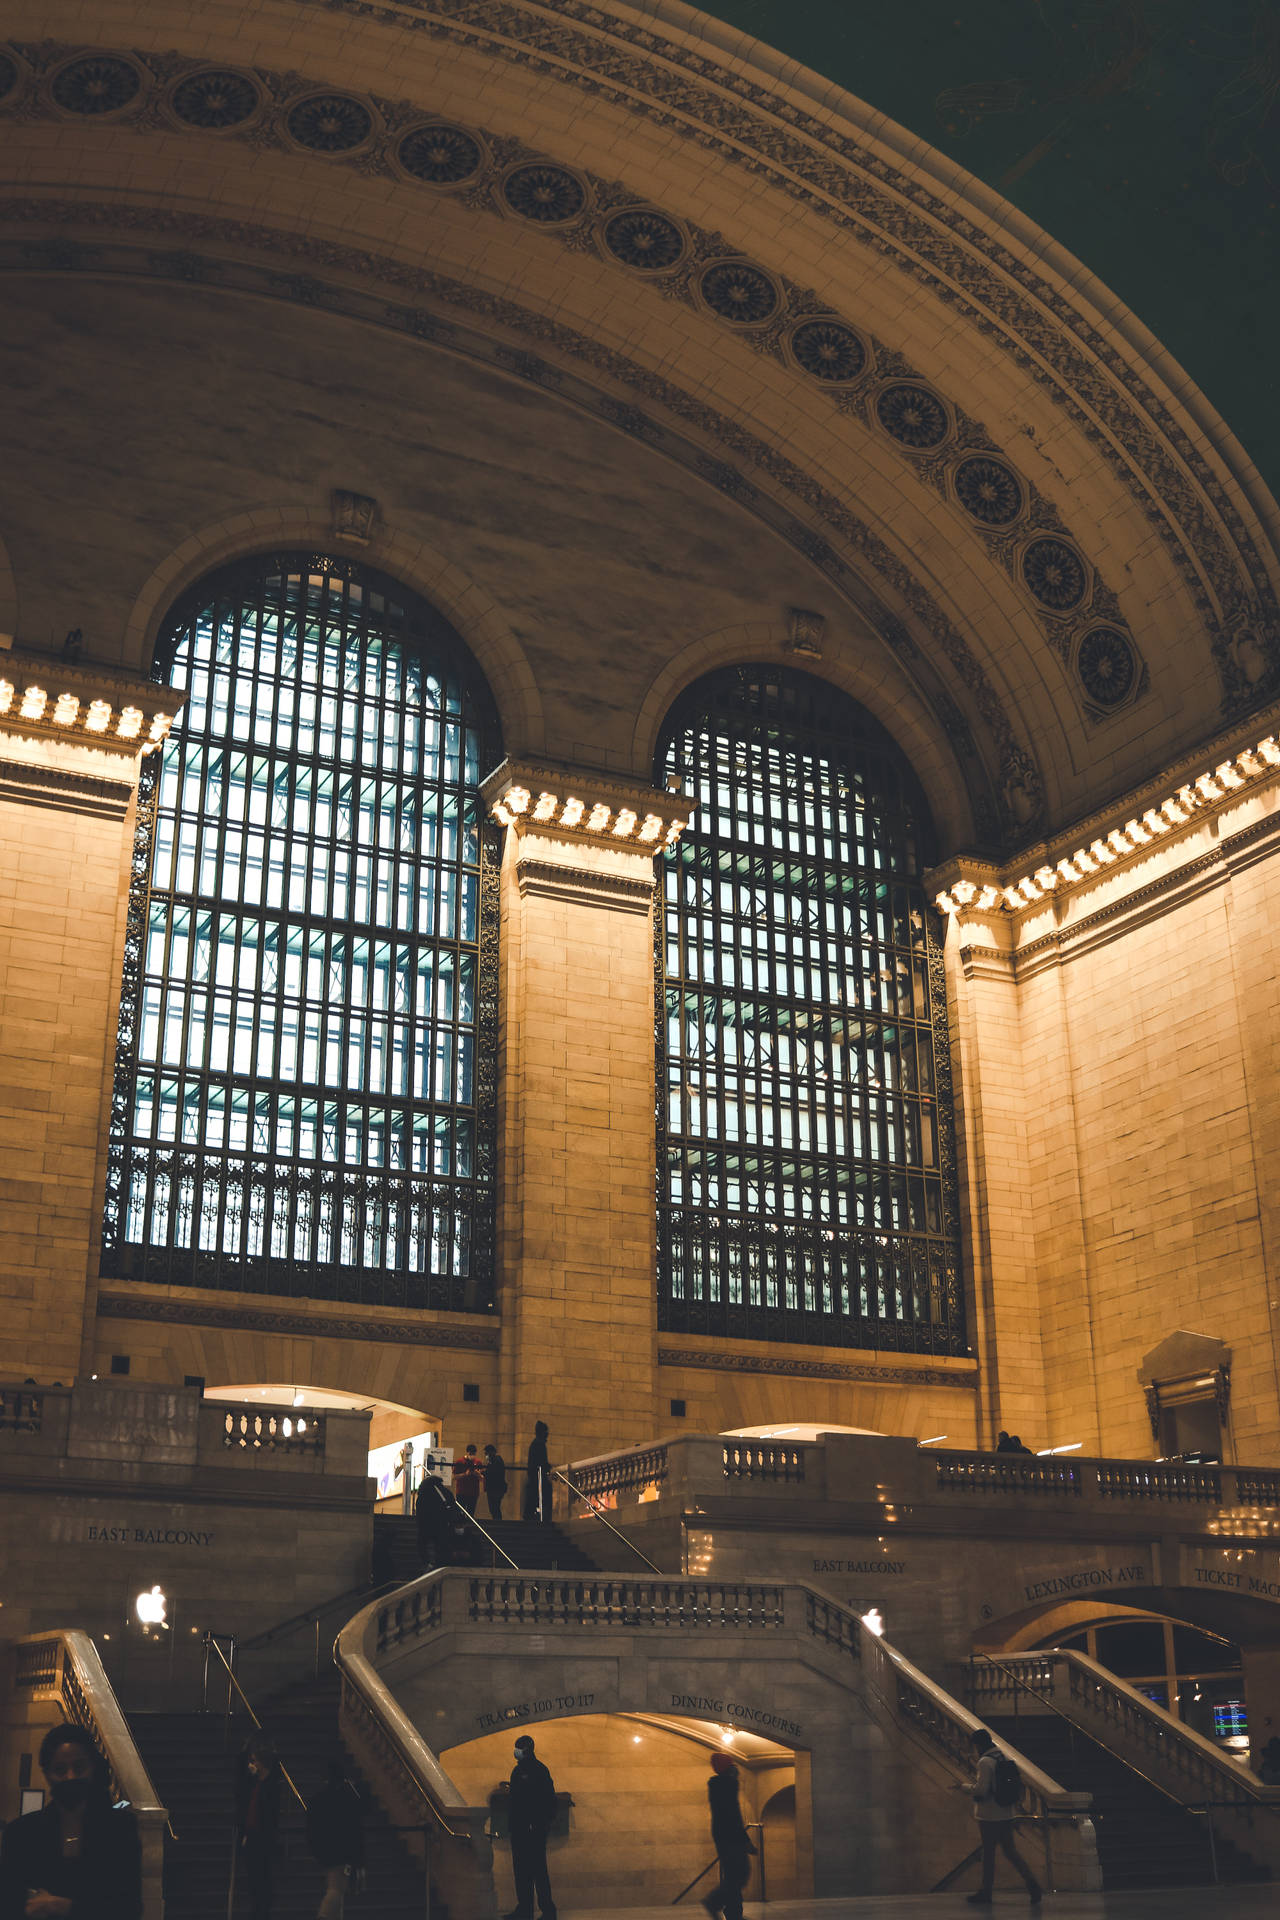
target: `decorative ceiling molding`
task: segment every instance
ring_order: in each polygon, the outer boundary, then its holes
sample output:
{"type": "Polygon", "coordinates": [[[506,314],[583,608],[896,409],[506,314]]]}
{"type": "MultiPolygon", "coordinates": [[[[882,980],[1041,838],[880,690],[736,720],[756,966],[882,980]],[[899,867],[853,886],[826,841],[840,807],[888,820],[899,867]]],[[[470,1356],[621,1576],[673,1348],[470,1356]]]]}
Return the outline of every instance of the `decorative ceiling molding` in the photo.
{"type": "MultiPolygon", "coordinates": [[[[327,0],[328,9],[393,29],[448,39],[527,72],[545,75],[682,133],[843,229],[854,231],[1003,346],[1027,375],[1047,388],[1138,500],[1183,575],[1209,631],[1228,711],[1241,711],[1266,698],[1280,678],[1280,616],[1274,551],[1261,551],[1231,489],[1216,473],[1197,422],[1180,420],[1124,351],[1114,324],[1103,331],[1072,293],[1069,258],[1057,283],[1045,277],[1042,247],[1017,250],[993,238],[990,220],[978,225],[954,187],[949,193],[922,178],[918,142],[899,164],[886,156],[894,130],[875,114],[875,140],[829,112],[809,111],[793,87],[782,93],[758,64],[713,58],[690,10],[685,31],[609,12],[584,0],[548,0],[537,9],[509,0],[327,0]],[[1256,682],[1248,676],[1256,650],[1264,669],[1256,682]]],[[[1013,208],[1000,208],[1012,228],[1029,228],[1013,208]]]]}
{"type": "Polygon", "coordinates": [[[1044,793],[1037,765],[968,643],[904,561],[821,481],[754,434],[657,373],[577,330],[511,300],[400,259],[282,229],[212,215],[118,203],[23,197],[0,200],[0,223],[41,237],[0,241],[0,269],[123,275],[244,291],[350,316],[481,361],[567,399],[678,462],[759,518],[817,567],[894,652],[933,711],[968,788],[978,840],[1011,847],[1026,839],[1043,816],[1044,793]],[[666,420],[601,391],[601,377],[663,410],[666,420]],[[493,339],[495,325],[530,343],[516,349],[493,339]],[[47,237],[50,229],[90,229],[92,239],[47,237]],[[871,590],[868,569],[883,583],[885,599],[871,590]],[[415,304],[425,298],[446,308],[447,316],[415,304]],[[836,550],[831,535],[863,565],[836,550]],[[261,254],[262,264],[245,261],[246,251],[261,254]],[[713,454],[695,436],[715,442],[713,454]]]}
{"type": "Polygon", "coordinates": [[[1057,657],[1068,689],[1086,722],[1097,723],[1132,705],[1146,688],[1148,676],[1119,602],[1057,512],[987,429],[862,323],[836,312],[816,292],[741,256],[733,240],[699,225],[681,210],[651,206],[624,183],[569,166],[493,129],[453,124],[417,102],[315,87],[314,81],[268,69],[221,68],[174,53],[135,55],[126,50],[45,43],[14,48],[29,69],[29,83],[11,85],[0,113],[80,119],[108,114],[124,128],[234,138],[261,150],[301,151],[436,196],[451,195],[478,215],[525,220],[567,249],[649,282],[653,292],[723,324],[740,336],[742,349],[810,382],[832,408],[888,442],[1010,578],[1057,657]]]}

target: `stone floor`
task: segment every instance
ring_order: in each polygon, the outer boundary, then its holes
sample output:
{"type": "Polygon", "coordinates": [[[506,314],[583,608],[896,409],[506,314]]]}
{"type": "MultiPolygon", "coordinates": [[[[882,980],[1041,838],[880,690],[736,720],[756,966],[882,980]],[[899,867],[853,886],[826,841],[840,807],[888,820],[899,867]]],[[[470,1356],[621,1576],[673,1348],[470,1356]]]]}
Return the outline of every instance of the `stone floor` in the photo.
{"type": "MultiPolygon", "coordinates": [[[[1041,1911],[1047,1920],[1264,1920],[1273,1920],[1279,1904],[1274,1886],[1253,1886],[1241,1888],[1196,1888],[1114,1893],[1110,1895],[1059,1894],[1046,1897],[1041,1911]]],[[[946,1916],[970,1913],[963,1891],[958,1893],[769,1903],[765,1905],[746,1903],[746,1920],[945,1920],[946,1916]]],[[[671,1920],[672,1906],[644,1908],[561,1909],[561,1920],[614,1920],[617,1913],[625,1913],[627,1920],[671,1920]]],[[[1028,1914],[1026,1897],[1020,1890],[997,1891],[991,1912],[1028,1914]]],[[[697,1898],[690,1898],[673,1911],[700,1917],[702,1910],[697,1898]]]]}

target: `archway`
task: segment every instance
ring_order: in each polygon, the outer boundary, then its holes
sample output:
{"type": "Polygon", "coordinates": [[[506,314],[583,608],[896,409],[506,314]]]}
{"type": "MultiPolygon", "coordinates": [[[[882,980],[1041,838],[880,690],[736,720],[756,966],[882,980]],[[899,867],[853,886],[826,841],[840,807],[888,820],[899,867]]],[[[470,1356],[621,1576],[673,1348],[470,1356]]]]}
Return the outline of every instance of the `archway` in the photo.
{"type": "Polygon", "coordinates": [[[405,1480],[403,1451],[407,1444],[413,1450],[408,1491],[411,1495],[423,1471],[424,1457],[446,1458],[441,1446],[441,1415],[436,1412],[353,1391],[289,1382],[258,1383],[205,1386],[205,1400],[288,1410],[289,1416],[305,1419],[308,1409],[369,1412],[369,1477],[376,1482],[375,1511],[396,1512],[404,1510],[405,1480]]]}
{"type": "MultiPolygon", "coordinates": [[[[738,1767],[741,1809],[757,1850],[746,1899],[779,1898],[796,1886],[796,1834],[797,1770],[807,1779],[807,1756],[772,1739],[702,1720],[658,1714],[604,1713],[544,1721],[532,1729],[538,1756],[550,1769],[561,1799],[547,1854],[558,1905],[613,1908],[670,1904],[686,1889],[691,1907],[716,1884],[706,1790],[711,1754],[729,1751],[738,1767]]],[[[489,1805],[499,1907],[513,1890],[505,1802],[516,1729],[501,1729],[442,1752],[441,1763],[470,1804],[489,1805]]]]}

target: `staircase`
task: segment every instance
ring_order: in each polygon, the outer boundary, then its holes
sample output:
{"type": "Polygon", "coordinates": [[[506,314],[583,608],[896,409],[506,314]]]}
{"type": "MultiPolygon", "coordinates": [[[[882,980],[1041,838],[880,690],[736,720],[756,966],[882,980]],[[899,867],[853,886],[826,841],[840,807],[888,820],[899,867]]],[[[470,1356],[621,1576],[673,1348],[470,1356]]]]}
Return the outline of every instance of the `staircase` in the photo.
{"type": "MultiPolygon", "coordinates": [[[[1060,1716],[1023,1714],[984,1719],[995,1737],[1013,1747],[1069,1791],[1091,1793],[1098,1854],[1105,1890],[1212,1884],[1215,1878],[1206,1817],[1185,1812],[1110,1750],[1060,1716]]],[[[1269,1869],[1257,1864],[1222,1835],[1215,1833],[1218,1879],[1226,1883],[1269,1879],[1269,1869]]]]}
{"type": "MultiPolygon", "coordinates": [[[[519,1569],[599,1573],[598,1564],[555,1525],[513,1520],[494,1522],[483,1517],[481,1524],[519,1569]]],[[[424,1570],[418,1551],[416,1521],[410,1516],[378,1514],[374,1515],[374,1563],[378,1584],[391,1581],[401,1584],[418,1577],[424,1570]]],[[[474,1565],[487,1568],[492,1558],[487,1544],[478,1533],[474,1535],[474,1565]]]]}
{"type": "MultiPolygon", "coordinates": [[[[243,1715],[232,1720],[229,1740],[222,1713],[132,1713],[129,1725],[179,1839],[166,1842],[164,1886],[166,1913],[176,1920],[225,1920],[231,1852],[236,1754],[250,1728],[243,1715]]],[[[256,1706],[267,1732],[304,1799],[324,1785],[326,1760],[343,1755],[337,1731],[339,1684],[336,1672],[286,1691],[270,1702],[256,1706]]],[[[364,1800],[367,1886],[358,1903],[362,1920],[398,1920],[424,1910],[424,1876],[347,1757],[348,1775],[364,1800]]],[[[286,1785],[282,1795],[273,1920],[313,1920],[323,1893],[324,1875],[306,1847],[304,1814],[286,1785]]],[[[247,1895],[242,1874],[237,1876],[237,1908],[246,1910],[247,1895]]],[[[438,1902],[429,1908],[434,1916],[443,1912],[438,1902]]]]}

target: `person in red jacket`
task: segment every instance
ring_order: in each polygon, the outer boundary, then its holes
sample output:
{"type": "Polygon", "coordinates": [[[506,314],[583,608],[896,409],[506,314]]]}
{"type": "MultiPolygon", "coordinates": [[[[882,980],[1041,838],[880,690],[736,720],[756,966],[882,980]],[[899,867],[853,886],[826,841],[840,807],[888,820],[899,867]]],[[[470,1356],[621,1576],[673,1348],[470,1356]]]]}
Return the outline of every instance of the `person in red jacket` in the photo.
{"type": "Polygon", "coordinates": [[[483,1477],[476,1443],[469,1443],[462,1459],[454,1461],[452,1466],[453,1492],[458,1502],[470,1516],[474,1516],[482,1486],[483,1477]]]}

